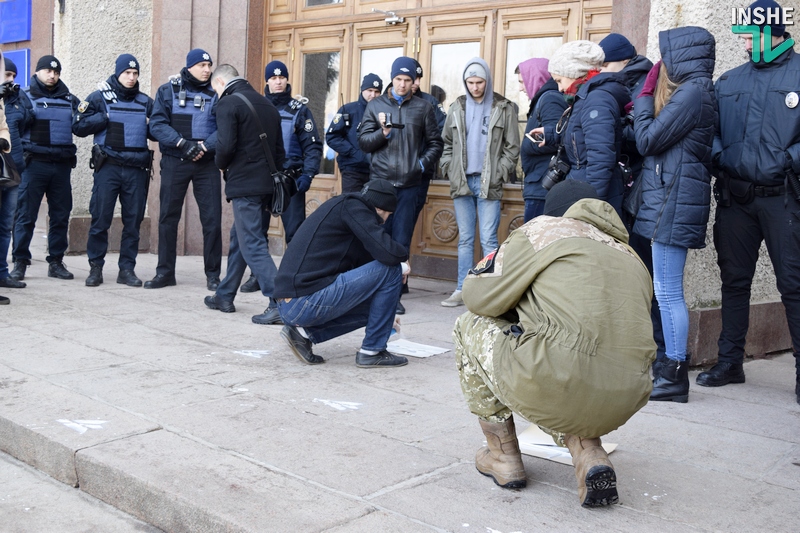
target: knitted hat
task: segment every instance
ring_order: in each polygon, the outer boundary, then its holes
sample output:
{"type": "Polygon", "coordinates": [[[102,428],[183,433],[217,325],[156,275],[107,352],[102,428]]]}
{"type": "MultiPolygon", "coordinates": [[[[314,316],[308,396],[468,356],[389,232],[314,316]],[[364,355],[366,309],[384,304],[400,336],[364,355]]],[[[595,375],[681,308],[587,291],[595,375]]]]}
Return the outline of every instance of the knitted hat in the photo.
{"type": "MultiPolygon", "coordinates": [[[[758,8],[764,11],[761,13],[765,19],[763,23],[757,25],[762,29],[770,25],[772,37],[781,37],[785,32],[785,25],[783,24],[784,16],[784,12],[780,5],[773,0],[757,0],[749,6],[749,8],[751,15],[755,16],[754,10],[758,8]],[[779,12],[780,14],[780,20],[776,23],[767,24],[767,17],[779,12]]],[[[755,20],[752,24],[756,25],[755,20]]]]}
{"type": "Polygon", "coordinates": [[[277,76],[281,76],[287,78],[289,77],[288,68],[284,63],[280,61],[274,60],[268,64],[265,68],[265,80],[268,80],[272,77],[277,76]]]}
{"type": "Polygon", "coordinates": [[[424,73],[422,66],[418,63],[420,62],[416,62],[416,68],[415,70],[416,74],[416,78],[422,78],[424,73]]]}
{"type": "Polygon", "coordinates": [[[578,79],[586,75],[589,71],[600,68],[605,59],[603,49],[597,44],[587,40],[579,40],[565,43],[555,51],[549,62],[549,72],[555,76],[561,76],[573,79],[578,79]]]}
{"type": "Polygon", "coordinates": [[[115,70],[115,77],[119,78],[120,75],[125,71],[129,69],[135,69],[138,73],[140,69],[139,63],[133,55],[129,54],[122,54],[116,59],[115,70]]]}
{"type": "Polygon", "coordinates": [[[599,199],[596,189],[592,185],[587,182],[570,179],[566,179],[553,186],[546,196],[543,214],[548,216],[561,217],[574,204],[578,201],[586,198],[599,199]]]}
{"type": "Polygon", "coordinates": [[[13,72],[16,76],[19,73],[15,64],[9,57],[5,56],[4,55],[5,67],[5,71],[9,72],[13,72]]]}
{"type": "Polygon", "coordinates": [[[471,63],[466,68],[463,75],[463,79],[465,80],[471,77],[477,77],[482,79],[487,80],[487,73],[485,69],[481,64],[477,63],[471,63]]]}
{"type": "Polygon", "coordinates": [[[205,51],[201,49],[197,48],[192,50],[187,54],[186,61],[186,67],[190,68],[198,63],[206,61],[214,65],[210,55],[205,51]]]}
{"type": "Polygon", "coordinates": [[[360,90],[362,91],[369,89],[376,89],[382,93],[383,91],[383,84],[382,79],[377,75],[372,73],[368,73],[363,79],[360,90]]]}
{"type": "Polygon", "coordinates": [[[610,62],[621,61],[633,58],[636,54],[635,48],[625,36],[617,33],[611,33],[598,43],[603,50],[605,57],[604,62],[610,62]]]}
{"type": "Polygon", "coordinates": [[[35,72],[45,69],[51,69],[60,74],[62,67],[60,61],[56,57],[52,55],[46,55],[41,57],[37,63],[35,72]]]}
{"type": "Polygon", "coordinates": [[[362,187],[361,195],[371,206],[389,212],[394,212],[397,206],[397,200],[395,188],[389,181],[382,179],[371,179],[362,187]]]}
{"type": "Polygon", "coordinates": [[[413,80],[416,79],[416,72],[417,62],[412,58],[404,56],[401,56],[393,62],[391,70],[391,78],[393,79],[398,76],[405,75],[409,77],[413,80]]]}

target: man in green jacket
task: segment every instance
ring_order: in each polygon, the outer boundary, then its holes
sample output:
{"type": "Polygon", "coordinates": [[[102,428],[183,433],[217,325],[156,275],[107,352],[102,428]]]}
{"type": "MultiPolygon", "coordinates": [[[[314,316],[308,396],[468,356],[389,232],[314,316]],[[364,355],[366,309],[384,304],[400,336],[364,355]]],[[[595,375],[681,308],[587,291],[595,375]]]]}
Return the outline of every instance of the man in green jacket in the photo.
{"type": "Polygon", "coordinates": [[[441,303],[448,308],[463,305],[461,294],[464,279],[473,264],[476,218],[479,224],[482,250],[484,256],[498,246],[497,231],[500,221],[503,186],[515,170],[520,150],[520,142],[517,107],[501,95],[493,92],[491,70],[484,60],[476,57],[469,61],[462,76],[466,94],[458,98],[450,107],[443,130],[444,151],[440,161],[443,176],[449,180],[459,233],[458,252],[458,280],[455,292],[441,303]]]}
{"type": "Polygon", "coordinates": [[[546,198],[545,213],[512,232],[506,241],[471,270],[462,289],[468,311],[457,320],[453,335],[462,388],[471,411],[478,416],[488,444],[476,453],[476,468],[504,488],[524,488],[526,479],[512,416],[514,411],[552,435],[557,444],[568,448],[573,458],[581,504],[587,508],[617,503],[616,475],[599,438],[622,425],[647,402],[652,388],[648,369],[656,354],[649,312],[653,286],[648,271],[627,243],[628,233],[611,205],[598,199],[594,188],[583,182],[567,180],[553,187],[546,198]]]}

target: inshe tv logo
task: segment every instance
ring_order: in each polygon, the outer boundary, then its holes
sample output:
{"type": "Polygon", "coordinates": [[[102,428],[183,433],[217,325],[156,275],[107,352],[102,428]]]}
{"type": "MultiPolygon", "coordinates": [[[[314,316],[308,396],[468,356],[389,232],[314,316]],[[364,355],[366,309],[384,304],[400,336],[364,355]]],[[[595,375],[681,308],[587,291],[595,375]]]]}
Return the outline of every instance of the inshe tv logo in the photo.
{"type": "Polygon", "coordinates": [[[760,62],[762,55],[762,41],[761,36],[763,32],[763,54],[764,62],[771,62],[794,45],[794,40],[790,38],[783,41],[776,48],[772,49],[772,25],[781,26],[793,25],[794,8],[790,7],[785,8],[775,7],[751,7],[746,8],[732,8],[732,32],[738,34],[752,34],[752,46],[751,57],[754,62],[760,62]]]}

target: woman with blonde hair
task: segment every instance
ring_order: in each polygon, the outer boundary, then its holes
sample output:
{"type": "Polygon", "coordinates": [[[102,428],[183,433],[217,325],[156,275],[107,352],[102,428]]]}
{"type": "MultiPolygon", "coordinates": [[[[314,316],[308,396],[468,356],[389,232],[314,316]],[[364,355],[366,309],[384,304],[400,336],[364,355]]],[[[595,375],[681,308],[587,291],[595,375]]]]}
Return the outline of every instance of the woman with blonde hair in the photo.
{"type": "Polygon", "coordinates": [[[687,403],[689,389],[687,351],[689,319],[683,291],[683,276],[688,248],[704,248],[710,205],[710,164],[717,115],[712,78],[715,60],[715,38],[706,30],[699,27],[684,27],[660,32],[659,41],[662,60],[653,67],[634,106],[635,120],[634,126],[638,151],[645,157],[642,170],[643,188],[642,202],[632,231],[652,242],[654,291],[660,308],[666,347],[666,357],[655,376],[654,388],[649,400],[687,403]]]}

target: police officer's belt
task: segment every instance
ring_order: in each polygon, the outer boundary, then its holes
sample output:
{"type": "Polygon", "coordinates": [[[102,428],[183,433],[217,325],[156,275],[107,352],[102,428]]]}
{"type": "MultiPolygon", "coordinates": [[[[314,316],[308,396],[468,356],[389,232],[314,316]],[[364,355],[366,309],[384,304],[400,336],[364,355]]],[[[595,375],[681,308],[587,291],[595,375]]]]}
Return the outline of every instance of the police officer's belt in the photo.
{"type": "Polygon", "coordinates": [[[786,191],[785,187],[782,185],[778,186],[758,186],[754,187],[754,195],[758,197],[770,197],[784,195],[786,191]]]}

